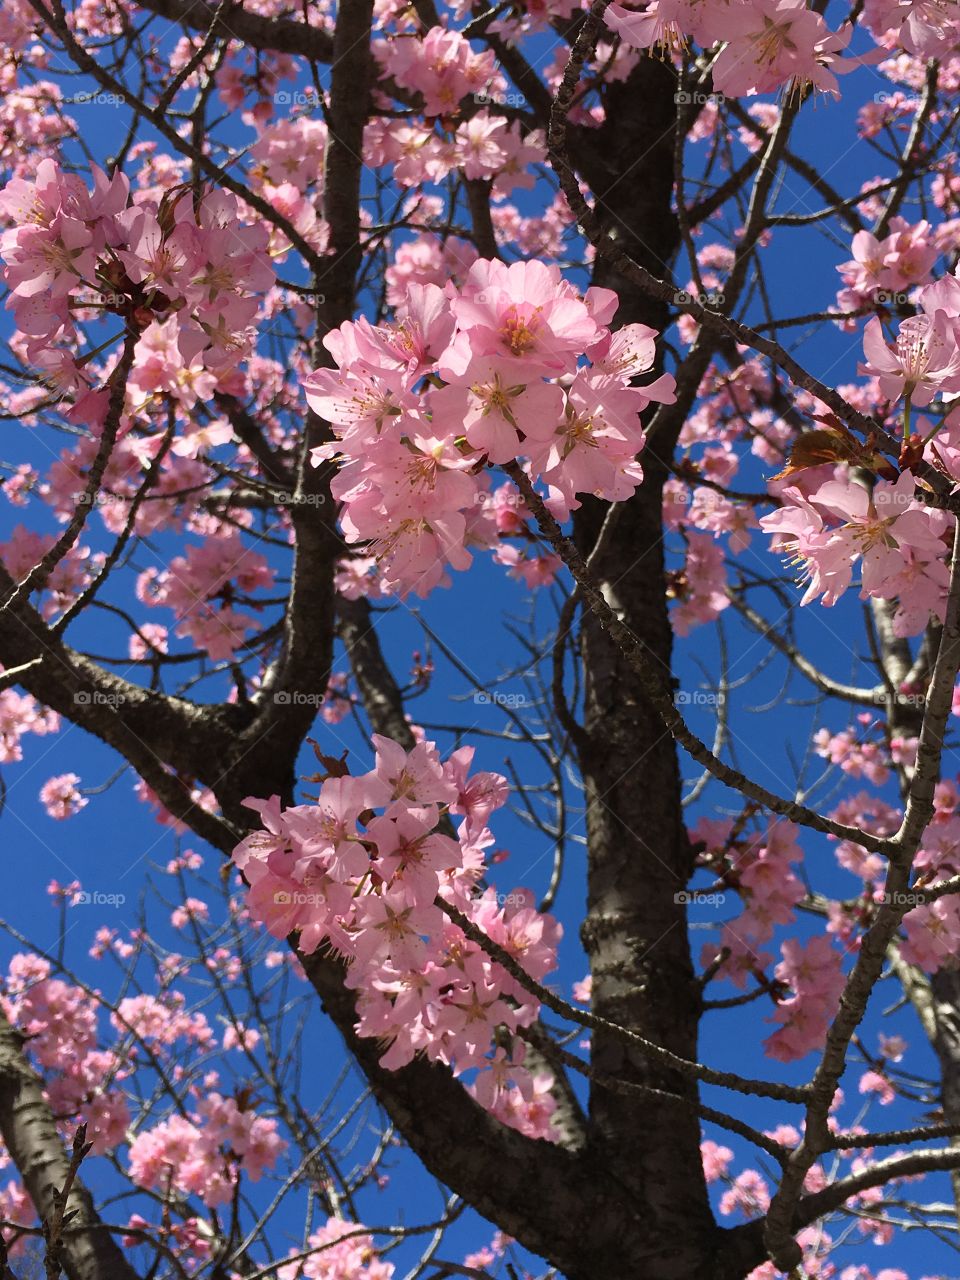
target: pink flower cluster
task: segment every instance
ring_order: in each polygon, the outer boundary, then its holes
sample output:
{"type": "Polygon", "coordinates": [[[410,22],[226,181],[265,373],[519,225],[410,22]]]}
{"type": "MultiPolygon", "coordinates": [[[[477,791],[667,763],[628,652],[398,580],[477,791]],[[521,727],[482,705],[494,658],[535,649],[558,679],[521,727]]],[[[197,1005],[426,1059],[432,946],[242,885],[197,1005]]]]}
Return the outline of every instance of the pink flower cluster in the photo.
{"type": "Polygon", "coordinates": [[[445,916],[436,899],[449,902],[539,981],[555,966],[560,926],[537,910],[525,889],[504,896],[479,884],[485,868],[484,850],[494,842],[486,821],[507,799],[507,786],[500,774],[468,773],[474,750],[462,747],[443,764],[433,744],[420,740],[410,753],[391,740],[375,734],[376,767],[362,776],[327,777],[315,802],[282,809],[278,798],[245,802],[260,814],[264,829],[245,838],[232,855],[249,886],[247,908],[276,938],[298,933],[300,950],[308,956],[325,944],[349,961],[347,984],[357,992],[358,1032],[388,1045],[381,1061],[388,1068],[399,1068],[421,1052],[461,1073],[472,1068],[480,1072],[473,1089],[479,1101],[505,1122],[540,1137],[551,1137],[549,1077],[534,1079],[522,1064],[522,1050],[492,1050],[496,1028],[519,1029],[536,1019],[539,1003],[445,916]],[[446,814],[461,817],[455,839],[440,828],[446,814]]]}
{"type": "Polygon", "coordinates": [[[686,636],[693,627],[711,622],[729,606],[724,550],[714,538],[703,534],[691,533],[686,536],[686,556],[683,569],[669,577],[670,594],[678,603],[670,614],[672,626],[678,635],[686,636]]]}
{"type": "MultiPolygon", "coordinates": [[[[756,1169],[748,1168],[734,1175],[730,1167],[734,1159],[733,1150],[706,1139],[700,1146],[706,1182],[726,1184],[718,1203],[719,1212],[725,1216],[737,1215],[750,1221],[767,1212],[772,1199],[768,1180],[756,1169]]],[[[839,1271],[834,1250],[835,1243],[822,1222],[798,1232],[796,1238],[803,1251],[802,1275],[810,1280],[908,1280],[906,1273],[898,1269],[883,1268],[875,1273],[864,1264],[856,1264],[839,1271]]],[[[851,1197],[847,1204],[857,1214],[859,1231],[880,1247],[889,1245],[893,1238],[893,1224],[879,1211],[895,1183],[884,1188],[870,1187],[851,1197]]],[[[870,1166],[866,1154],[855,1149],[839,1151],[829,1166],[815,1162],[805,1177],[804,1188],[807,1193],[819,1192],[840,1178],[860,1173],[870,1166]]],[[[861,1092],[880,1094],[881,1103],[888,1101],[891,1087],[880,1071],[869,1070],[862,1075],[861,1092]]],[[[765,1131],[766,1136],[794,1149],[801,1141],[802,1134],[794,1125],[782,1124],[765,1131]]],[[[901,1038],[881,1036],[880,1057],[889,1061],[897,1061],[906,1047],[901,1038]]],[[[770,1261],[749,1272],[748,1280],[776,1280],[782,1275],[770,1261]]],[[[835,1113],[843,1101],[843,1091],[838,1089],[831,1112],[835,1113]]],[[[834,1113],[827,1122],[833,1131],[841,1129],[834,1113]]],[[[863,1133],[862,1127],[855,1126],[846,1132],[863,1133]]]]}
{"type": "MultiPolygon", "coordinates": [[[[858,371],[877,377],[881,394],[893,402],[908,396],[917,407],[927,406],[937,394],[960,391],[960,349],[957,336],[958,319],[938,307],[932,314],[920,314],[907,318],[900,323],[896,340],[892,345],[884,341],[880,319],[875,317],[868,322],[864,335],[864,350],[868,360],[858,371]]],[[[960,304],[960,287],[955,300],[960,304]]]]}
{"type": "MultiPolygon", "coordinates": [[[[116,1038],[112,1048],[99,1048],[98,1025],[102,997],[53,975],[47,959],[23,953],[12,958],[4,983],[3,1012],[26,1037],[30,1056],[44,1074],[46,1095],[68,1136],[79,1121],[86,1122],[95,1153],[105,1153],[129,1142],[124,1164],[135,1184],[167,1193],[171,1187],[212,1207],[230,1201],[241,1175],[255,1181],[276,1162],[286,1146],[274,1117],[260,1115],[242,1089],[228,1097],[217,1091],[218,1073],[207,1070],[197,1102],[190,1115],[177,1113],[147,1129],[132,1124],[129,1100],[138,1094],[121,1086],[147,1062],[154,1064],[168,1058],[174,1079],[182,1074],[185,1046],[207,1056],[216,1044],[213,1030],[202,1012],[187,1010],[184,993],[164,986],[185,971],[184,958],[168,953],[159,972],[159,992],[124,996],[111,1010],[109,1023],[116,1038]]],[[[110,950],[123,960],[135,949],[131,943],[122,943],[111,928],[101,928],[92,955],[98,958],[110,950]]],[[[205,958],[230,980],[239,978],[240,961],[220,947],[205,958]]],[[[53,899],[73,906],[85,901],[78,881],[64,886],[53,881],[47,889],[53,899]]],[[[232,1038],[224,1034],[224,1048],[239,1044],[241,1035],[250,1048],[256,1047],[256,1031],[234,1026],[232,1038]]],[[[173,874],[198,869],[198,857],[188,851],[167,869],[173,874]]],[[[186,906],[201,922],[207,914],[206,903],[189,897],[186,906]]],[[[183,1239],[180,1244],[189,1249],[199,1242],[183,1239]]]]}
{"type": "Polygon", "coordinates": [[[89,803],[88,799],[82,795],[78,787],[80,777],[72,772],[50,778],[41,788],[40,799],[50,817],[56,820],[63,820],[73,816],[89,803]]]}
{"type": "Polygon", "coordinates": [[[773,982],[764,975],[772,957],[760,948],[773,938],[775,930],[794,922],[798,905],[805,896],[804,886],[790,865],[802,861],[803,853],[797,841],[798,828],[790,822],[772,821],[762,836],[747,842],[732,838],[732,823],[728,820],[701,819],[690,835],[703,846],[702,862],[717,874],[721,883],[734,887],[744,903],[741,915],[721,928],[719,942],[705,944],[701,956],[702,965],[744,988],[750,976],[766,987],[775,1002],[772,1020],[782,1025],[764,1042],[767,1054],[782,1061],[793,1061],[821,1047],[845,981],[842,969],[842,953],[833,947],[831,929],[804,942],[792,937],[781,942],[781,962],[773,969],[773,982]]]}
{"type": "Polygon", "coordinates": [[[525,459],[530,476],[548,485],[552,508],[562,517],[579,504],[575,495],[588,492],[613,501],[628,497],[643,477],[636,456],[645,442],[639,414],[653,400],[673,402],[673,378],[666,374],[641,389],[630,382],[653,367],[655,333],[644,325],[629,325],[613,334],[608,327],[618,304],[612,291],[592,288],[582,297],[561,276],[558,268],[534,261],[506,264],[481,258],[470,268],[462,287],[411,286],[394,326],[374,327],[362,318],[323,338],[338,367],[318,369],[303,382],[308,404],[335,429],[339,444],[314,450],[315,463],[338,455],[342,464],[332,489],[343,505],[342,522],[347,542],[366,544],[380,561],[384,583],[392,590],[424,594],[443,581],[446,564],[461,570],[470,564],[469,544],[491,545],[496,535],[484,506],[488,483],[483,466],[525,459]],[[592,364],[579,367],[584,352],[592,364]]]}
{"type": "MultiPolygon", "coordinates": [[[[852,728],[834,734],[824,727],[814,734],[813,745],[818,756],[831,762],[852,778],[867,777],[875,786],[883,786],[889,778],[890,755],[885,742],[866,740],[852,728]]],[[[866,713],[866,724],[873,724],[873,717],[866,713]]]]}
{"type": "MultiPolygon", "coordinates": [[[[902,947],[904,959],[931,974],[944,966],[955,967],[960,937],[960,902],[955,895],[948,895],[930,903],[922,902],[906,914],[903,921],[905,937],[902,947]]],[[[921,889],[916,896],[922,900],[923,895],[921,889]]]]}
{"type": "Polygon", "coordinates": [[[24,339],[25,355],[58,391],[74,393],[86,387],[89,376],[77,354],[79,340],[72,312],[81,307],[120,317],[131,332],[139,333],[155,320],[178,317],[178,349],[187,366],[197,358],[208,369],[222,375],[252,348],[252,325],[259,303],[250,293],[270,287],[275,276],[265,251],[269,237],[263,225],[244,222],[236,197],[217,189],[195,200],[188,188],[176,188],[159,202],[130,203],[130,183],[120,171],[110,179],[96,167],[92,192],[78,176],[66,173],[49,158],[38,165],[35,180],[15,178],[0,193],[0,212],[12,223],[0,239],[0,250],[16,324],[24,339]]]}
{"type": "Polygon", "coordinates": [[[791,867],[802,859],[802,851],[797,841],[798,828],[788,821],[771,821],[764,832],[742,846],[738,843],[730,844],[731,823],[727,820],[702,819],[691,832],[692,838],[702,840],[705,846],[704,860],[723,882],[736,890],[743,903],[742,914],[721,929],[719,943],[706,943],[700,958],[705,969],[719,963],[718,973],[742,989],[751,974],[758,977],[771,957],[760,948],[772,938],[776,928],[790,923],[794,918],[796,905],[804,896],[803,886],[791,867]]]}
{"type": "Polygon", "coordinates": [[[0,691],[0,764],[16,762],[22,759],[21,739],[25,734],[32,733],[42,736],[57,732],[60,726],[59,716],[54,712],[40,707],[30,695],[9,688],[0,691]]]}
{"type": "Polygon", "coordinates": [[[66,1120],[74,1116],[86,1122],[90,1139],[97,1154],[111,1149],[124,1141],[130,1117],[125,1093],[113,1086],[132,1071],[119,1053],[97,1048],[97,1004],[94,997],[62,979],[51,977],[51,966],[44,958],[20,953],[10,960],[2,1002],[5,1015],[29,1040],[30,1051],[37,1064],[48,1073],[47,1094],[56,1113],[66,1120]]]}
{"type": "Polygon", "coordinates": [[[820,933],[803,943],[798,939],[786,939],[781,946],[782,960],[775,968],[775,977],[790,987],[793,994],[777,1006],[772,1018],[783,1025],[764,1042],[767,1055],[783,1061],[791,1061],[822,1047],[826,1032],[836,1012],[845,979],[841,966],[842,956],[833,946],[829,936],[820,933]]]}
{"type": "Polygon", "coordinates": [[[500,198],[518,186],[528,188],[534,185],[529,165],[544,159],[543,135],[537,131],[523,133],[519,123],[487,109],[486,104],[499,102],[510,86],[498,69],[493,51],[475,52],[462,33],[437,25],[424,34],[374,43],[373,49],[384,76],[403,89],[419,95],[422,115],[405,113],[397,118],[373,117],[364,128],[364,152],[369,164],[392,167],[392,179],[400,188],[438,184],[458,169],[468,179],[482,178],[492,181],[494,194],[500,198]],[[481,109],[460,110],[471,98],[481,109]]]}
{"type": "Polygon", "coordinates": [[[927,283],[939,253],[930,224],[924,221],[912,225],[899,217],[891,220],[890,233],[880,241],[870,232],[865,230],[855,233],[852,242],[852,259],[838,267],[845,286],[838,295],[837,304],[841,311],[852,311],[876,303],[892,304],[896,300],[893,296],[927,283]]]}
{"type": "Polygon", "coordinates": [[[674,51],[683,47],[688,36],[706,48],[720,42],[724,46],[711,64],[714,90],[732,97],[771,92],[785,86],[800,88],[810,85],[823,91],[838,94],[836,74],[853,70],[859,61],[839,56],[849,42],[853,28],[847,25],[834,34],[820,15],[802,0],[755,0],[742,6],[722,0],[705,4],[689,0],[649,0],[639,12],[614,2],[606,11],[606,22],[627,44],[641,49],[662,48],[674,51]]]}
{"type": "MultiPolygon", "coordinates": [[[[55,567],[47,580],[40,608],[41,615],[48,620],[67,607],[83,590],[102,563],[102,554],[92,555],[88,546],[74,545],[55,567]]],[[[55,535],[37,532],[18,524],[12,531],[8,541],[0,545],[0,559],[8,573],[16,582],[25,577],[56,541],[55,535]]],[[[75,504],[78,486],[77,477],[74,472],[72,484],[75,504]]]]}
{"type": "Polygon", "coordinates": [[[111,1020],[117,1031],[133,1033],[144,1042],[169,1047],[181,1041],[203,1048],[211,1048],[215,1035],[205,1016],[200,1012],[187,1012],[184,994],[178,991],[165,991],[157,996],[147,993],[122,998],[111,1020]]]}
{"type": "Polygon", "coordinates": [[[209,1207],[229,1202],[241,1171],[255,1182],[265,1169],[273,1166],[287,1144],[277,1133],[277,1121],[241,1107],[235,1099],[212,1092],[200,1101],[192,1119],[176,1114],[151,1129],[140,1132],[129,1146],[128,1160],[131,1177],[141,1187],[163,1189],[172,1186],[187,1195],[196,1195],[209,1207]]]}
{"type": "Polygon", "coordinates": [[[479,92],[492,81],[496,70],[496,57],[491,49],[475,54],[469,42],[458,32],[438,26],[430,29],[421,40],[415,38],[389,41],[375,46],[375,50],[386,74],[400,86],[419,92],[422,96],[424,114],[428,116],[452,115],[458,111],[461,99],[479,92]]]}
{"type": "Polygon", "coordinates": [[[298,1280],[303,1277],[307,1280],[390,1280],[395,1269],[392,1263],[383,1260],[377,1255],[372,1238],[362,1225],[331,1216],[323,1226],[309,1235],[307,1245],[312,1252],[308,1258],[277,1267],[278,1280],[298,1280]]]}
{"type": "Polygon", "coordinates": [[[825,483],[809,495],[792,485],[782,490],[783,507],[759,520],[762,528],[774,536],[774,548],[787,553],[807,585],[802,604],[822,595],[824,604],[834,605],[851,584],[854,564],[861,562],[861,596],[900,600],[894,624],[899,635],[912,635],[922,630],[931,614],[942,616],[948,577],[944,556],[944,535],[953,521],[947,514],[926,508],[914,499],[915,484],[912,474],[904,471],[895,484],[879,479],[871,491],[848,475],[825,483]]]}
{"type": "Polygon", "coordinates": [[[869,320],[864,333],[864,351],[867,358],[858,371],[876,379],[877,393],[891,402],[906,398],[915,407],[926,407],[938,396],[953,398],[960,389],[960,280],[956,273],[931,281],[929,273],[943,247],[932,242],[933,233],[927,221],[911,226],[901,219],[894,219],[892,233],[880,243],[869,232],[859,232],[853,241],[854,259],[839,268],[849,288],[839,295],[840,306],[853,307],[907,302],[907,298],[897,291],[917,286],[911,297],[920,310],[900,322],[895,340],[887,342],[879,317],[869,320]]]}
{"type": "Polygon", "coordinates": [[[147,569],[138,579],[136,594],[145,605],[170,607],[177,615],[176,635],[191,638],[197,648],[216,660],[228,660],[242,643],[247,631],[256,626],[253,616],[234,607],[237,595],[246,596],[273,583],[273,573],[264,556],[245,545],[238,532],[232,532],[207,539],[201,544],[188,547],[184,556],[175,557],[166,570],[147,569]]]}
{"type": "Polygon", "coordinates": [[[896,42],[908,51],[924,59],[947,55],[953,52],[960,36],[960,17],[952,7],[933,0],[866,0],[862,20],[877,40],[886,44],[896,42]]]}

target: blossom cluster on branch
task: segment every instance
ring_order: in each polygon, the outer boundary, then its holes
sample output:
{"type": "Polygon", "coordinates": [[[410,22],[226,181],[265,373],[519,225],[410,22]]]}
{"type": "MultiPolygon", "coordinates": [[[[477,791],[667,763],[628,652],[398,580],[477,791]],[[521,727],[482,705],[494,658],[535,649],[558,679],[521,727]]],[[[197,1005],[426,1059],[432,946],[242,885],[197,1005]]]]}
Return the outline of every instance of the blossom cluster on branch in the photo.
{"type": "Polygon", "coordinates": [[[317,465],[334,456],[341,465],[331,489],[342,504],[341,519],[347,541],[369,547],[380,560],[384,587],[424,595],[444,580],[445,565],[464,570],[471,563],[467,545],[491,545],[498,533],[485,465],[525,460],[530,476],[548,486],[551,508],[562,519],[578,506],[577,493],[620,501],[632,494],[643,475],[637,456],[645,443],[640,414],[652,402],[673,402],[673,376],[664,373],[643,387],[632,381],[653,367],[655,331],[638,324],[609,331],[618,300],[611,290],[590,288],[582,298],[556,267],[533,261],[506,264],[481,259],[472,265],[461,286],[410,285],[394,326],[373,327],[363,317],[323,337],[338,370],[319,368],[303,381],[307,403],[337,431],[338,446],[318,446],[312,454],[317,465]],[[585,352],[591,364],[578,367],[585,352]]]}
{"type": "Polygon", "coordinates": [[[278,799],[246,802],[259,813],[265,830],[246,837],[232,854],[250,887],[247,903],[251,915],[279,939],[296,932],[304,956],[326,947],[347,961],[347,985],[358,992],[358,1033],[387,1044],[381,1064],[396,1070],[420,1052],[461,1072],[480,1069],[471,1089],[479,1101],[505,1122],[535,1137],[553,1137],[550,1118],[556,1104],[549,1091],[550,1077],[532,1075],[524,1066],[524,1043],[511,1035],[509,1051],[496,1045],[501,1030],[512,1034],[536,1021],[540,1004],[443,913],[438,897],[458,910],[538,981],[555,967],[560,925],[537,910],[528,889],[502,895],[483,885],[485,850],[494,842],[486,821],[507,799],[506,779],[488,772],[469,773],[474,749],[461,747],[443,764],[433,743],[422,739],[409,753],[393,741],[375,734],[376,766],[368,774],[326,777],[314,802],[283,808],[278,799]],[[450,815],[460,818],[455,837],[443,829],[450,815]]]}

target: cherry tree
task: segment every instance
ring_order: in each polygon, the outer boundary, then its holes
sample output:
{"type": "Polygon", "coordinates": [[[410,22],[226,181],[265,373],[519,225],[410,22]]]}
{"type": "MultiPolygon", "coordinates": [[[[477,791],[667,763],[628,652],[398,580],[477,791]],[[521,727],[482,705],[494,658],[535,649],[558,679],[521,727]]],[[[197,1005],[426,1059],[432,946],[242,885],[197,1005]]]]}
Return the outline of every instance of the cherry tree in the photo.
{"type": "Polygon", "coordinates": [[[531,0],[530,4],[375,0],[6,0],[0,17],[5,527],[0,552],[0,716],[10,857],[38,821],[97,840],[124,789],[153,833],[146,854],[96,883],[57,874],[44,927],[7,895],[0,1012],[0,1272],[10,1277],[373,1280],[519,1276],[661,1280],[946,1280],[960,1252],[960,778],[951,759],[960,709],[960,166],[960,6],[953,0],[804,5],[801,0],[531,0]],[[463,653],[467,630],[489,654],[487,670],[463,653]]]}

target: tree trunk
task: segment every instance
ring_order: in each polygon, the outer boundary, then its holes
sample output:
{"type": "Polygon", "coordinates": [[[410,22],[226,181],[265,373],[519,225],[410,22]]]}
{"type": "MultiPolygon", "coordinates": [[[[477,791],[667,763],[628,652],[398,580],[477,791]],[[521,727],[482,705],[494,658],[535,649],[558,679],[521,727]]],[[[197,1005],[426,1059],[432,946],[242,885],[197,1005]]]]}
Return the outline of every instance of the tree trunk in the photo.
{"type": "MultiPolygon", "coordinates": [[[[583,621],[579,644],[585,671],[584,739],[578,753],[586,791],[588,848],[588,910],[581,934],[592,966],[594,1011],[691,1060],[696,1059],[700,996],[690,953],[685,907],[678,897],[692,874],[693,860],[682,816],[678,759],[672,738],[643,695],[636,675],[591,613],[583,621]]],[[[663,1280],[698,1280],[716,1273],[710,1259],[716,1233],[700,1162],[700,1122],[693,1107],[638,1090],[632,1095],[593,1084],[590,1109],[592,1141],[624,1189],[624,1197],[646,1218],[649,1246],[642,1257],[607,1262],[613,1269],[593,1273],[663,1280]]],[[[668,278],[679,235],[672,207],[676,77],[666,65],[644,58],[626,82],[606,89],[606,125],[580,137],[574,153],[593,189],[601,219],[626,252],[661,278],[668,278]]],[[[667,461],[649,450],[642,455],[645,481],[623,509],[595,574],[609,603],[637,636],[670,687],[672,635],[667,612],[663,554],[662,493],[667,461]]],[[[596,1073],[695,1101],[696,1083],[647,1061],[620,1038],[595,1031],[591,1061],[596,1073]]],[[[594,283],[620,293],[617,325],[638,322],[665,329],[665,308],[619,277],[601,257],[596,264],[594,283]]],[[[595,544],[608,504],[588,500],[576,518],[576,537],[584,554],[595,544]]]]}

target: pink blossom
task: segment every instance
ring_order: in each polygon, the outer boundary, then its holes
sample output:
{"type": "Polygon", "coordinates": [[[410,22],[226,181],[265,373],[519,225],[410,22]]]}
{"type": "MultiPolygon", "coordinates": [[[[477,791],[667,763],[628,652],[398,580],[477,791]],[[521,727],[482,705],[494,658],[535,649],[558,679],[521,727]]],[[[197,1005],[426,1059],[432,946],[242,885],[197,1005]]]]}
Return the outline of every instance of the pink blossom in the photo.
{"type": "Polygon", "coordinates": [[[700,1147],[706,1181],[712,1183],[727,1175],[730,1163],[733,1159],[733,1151],[710,1140],[704,1140],[700,1147]]]}
{"type": "Polygon", "coordinates": [[[860,372],[878,377],[881,392],[893,401],[908,395],[918,407],[926,406],[939,392],[960,390],[960,353],[953,330],[944,312],[938,311],[931,315],[917,315],[901,322],[896,343],[891,346],[884,341],[880,321],[876,317],[867,323],[864,335],[864,349],[868,362],[860,366],[860,372]]]}
{"type": "Polygon", "coordinates": [[[62,820],[73,816],[89,803],[88,799],[82,795],[78,788],[80,780],[77,774],[67,773],[49,779],[40,790],[40,798],[49,816],[57,820],[62,820]]]}
{"type": "Polygon", "coordinates": [[[248,911],[277,937],[298,930],[301,950],[308,954],[326,941],[349,961],[347,984],[358,992],[359,1033],[384,1042],[383,1065],[396,1069],[419,1052],[462,1069],[480,1067],[475,1095],[505,1122],[532,1136],[553,1138],[548,1078],[529,1074],[519,1059],[499,1057],[493,1046],[496,1027],[527,1025],[536,1012],[536,1001],[451,924],[435,904],[438,894],[452,902],[539,980],[554,967],[559,928],[538,912],[528,891],[518,889],[501,903],[492,889],[475,889],[484,865],[477,853],[490,842],[485,819],[506,800],[505,781],[496,774],[468,774],[470,751],[460,751],[444,766],[432,744],[422,739],[408,752],[391,740],[375,735],[376,766],[369,774],[326,779],[317,804],[281,808],[278,802],[248,802],[261,813],[265,829],[244,839],[233,854],[249,885],[248,911]],[[437,830],[441,804],[463,817],[456,840],[437,830]]]}

